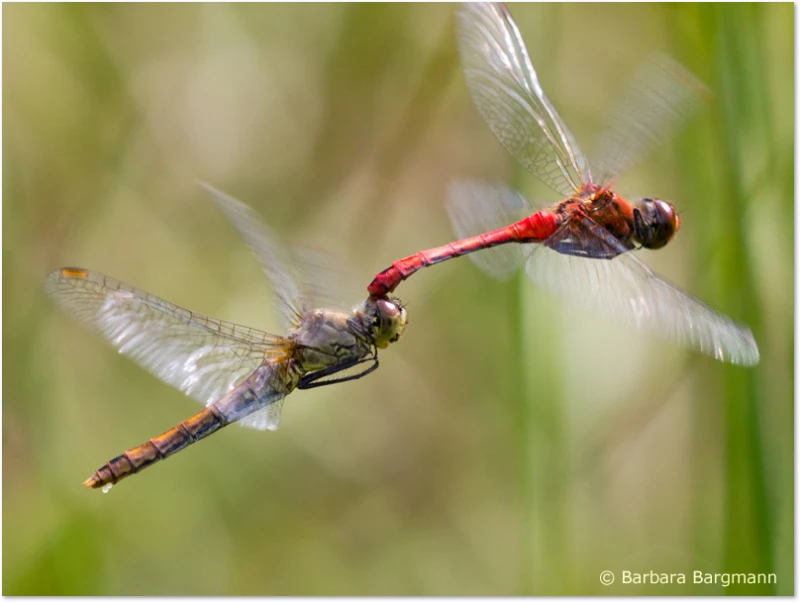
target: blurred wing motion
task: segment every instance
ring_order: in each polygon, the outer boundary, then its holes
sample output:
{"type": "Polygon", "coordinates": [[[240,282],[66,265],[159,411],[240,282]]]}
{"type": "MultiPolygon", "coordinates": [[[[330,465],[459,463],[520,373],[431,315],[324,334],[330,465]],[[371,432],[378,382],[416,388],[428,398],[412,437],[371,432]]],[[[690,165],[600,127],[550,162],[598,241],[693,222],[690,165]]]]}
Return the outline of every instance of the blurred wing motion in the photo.
{"type": "Polygon", "coordinates": [[[719,360],[747,366],[758,364],[759,352],[750,330],[679,290],[661,278],[631,253],[623,253],[612,259],[593,259],[559,253],[540,245],[532,253],[526,265],[527,274],[535,285],[586,309],[597,310],[610,318],[686,346],[694,348],[719,360]]]}
{"type": "MultiPolygon", "coordinates": [[[[448,186],[446,208],[457,238],[464,239],[514,223],[533,212],[528,202],[520,193],[505,186],[469,180],[455,180],[448,186]]],[[[531,247],[527,245],[509,244],[486,249],[478,253],[472,253],[467,256],[485,272],[501,280],[506,280],[520,269],[531,252],[531,247]]]]}
{"type": "Polygon", "coordinates": [[[377,274],[367,288],[373,299],[386,295],[420,269],[468,254],[482,269],[499,278],[507,278],[527,260],[527,273],[536,284],[585,306],[728,362],[750,365],[758,362],[758,350],[749,330],[669,285],[629,253],[638,248],[660,249],[673,238],[681,223],[671,203],[651,197],[631,204],[604,184],[663,138],[694,111],[704,87],[673,60],[660,57],[638,70],[601,148],[605,157],[595,174],[602,177],[594,182],[582,151],[541,88],[519,32],[507,9],[502,4],[462,4],[457,13],[457,34],[463,71],[475,105],[501,144],[532,173],[567,198],[552,207],[532,213],[521,195],[502,186],[460,182],[450,186],[447,208],[458,240],[399,259],[377,274]]]}
{"type": "Polygon", "coordinates": [[[245,241],[267,277],[276,296],[279,312],[284,319],[286,328],[290,330],[296,327],[299,316],[318,307],[333,309],[351,310],[352,301],[361,297],[361,285],[350,285],[351,274],[342,267],[344,263],[333,258],[330,254],[309,248],[279,244],[278,239],[264,223],[258,214],[245,204],[203,182],[198,182],[234,226],[245,241]]]}
{"type": "MultiPolygon", "coordinates": [[[[528,276],[538,286],[588,310],[598,310],[610,318],[699,350],[720,360],[745,365],[758,364],[759,352],[750,330],[677,289],[659,277],[625,248],[618,239],[585,216],[582,220],[570,220],[540,245],[505,245],[487,249],[469,255],[481,269],[492,276],[505,279],[525,263],[528,276]],[[614,259],[597,259],[606,256],[614,259]]],[[[526,201],[519,193],[502,185],[458,180],[450,187],[447,208],[457,236],[463,238],[516,221],[518,212],[531,212],[526,201]]]]}
{"type": "MultiPolygon", "coordinates": [[[[307,298],[290,275],[291,261],[255,214],[242,203],[208,186],[203,185],[247,242],[271,282],[283,314],[289,324],[285,338],[194,313],[97,272],[79,268],[63,268],[52,273],[46,280],[46,291],[66,310],[106,338],[112,345],[158,377],[206,404],[205,408],[161,434],[111,459],[83,483],[87,487],[109,490],[113,484],[201,440],[233,422],[260,430],[278,428],[284,398],[292,391],[353,380],[378,368],[377,350],[399,339],[407,321],[404,308],[391,300],[365,301],[350,313],[304,305],[307,298]]],[[[301,262],[307,276],[309,267],[320,267],[320,260],[306,255],[301,262]]],[[[306,282],[315,283],[313,275],[306,282]]]]}
{"type": "Polygon", "coordinates": [[[245,204],[203,182],[197,182],[206,191],[240,234],[261,266],[275,294],[279,312],[284,319],[286,328],[294,327],[303,309],[300,305],[300,291],[291,275],[289,258],[281,246],[276,243],[276,238],[262,222],[258,215],[245,204]]]}
{"type": "Polygon", "coordinates": [[[468,87],[475,105],[492,131],[504,147],[529,170],[555,191],[565,196],[573,195],[584,183],[591,183],[591,175],[584,155],[570,131],[542,90],[519,31],[507,10],[503,4],[471,3],[461,5],[457,13],[457,36],[462,65],[468,87]]]}
{"type": "MultiPolygon", "coordinates": [[[[63,268],[52,273],[46,280],[46,291],[66,310],[100,334],[121,353],[131,358],[159,378],[209,406],[250,375],[268,357],[281,352],[285,339],[248,327],[234,324],[189,311],[150,294],[128,286],[99,272],[76,268],[63,268]]],[[[241,424],[255,428],[267,428],[267,413],[273,414],[281,408],[275,404],[241,420],[241,424]]]]}
{"type": "Polygon", "coordinates": [[[292,275],[300,293],[299,305],[307,312],[316,308],[324,308],[330,310],[339,310],[348,313],[353,310],[354,303],[363,299],[363,281],[356,277],[356,270],[351,268],[350,262],[337,255],[309,246],[293,244],[286,246],[292,269],[292,275]]]}
{"type": "Polygon", "coordinates": [[[663,143],[699,110],[703,100],[711,94],[703,84],[675,60],[665,55],[658,54],[640,65],[633,75],[625,92],[610,114],[607,127],[601,136],[591,163],[596,184],[608,185],[619,175],[644,158],[654,148],[663,143]]]}

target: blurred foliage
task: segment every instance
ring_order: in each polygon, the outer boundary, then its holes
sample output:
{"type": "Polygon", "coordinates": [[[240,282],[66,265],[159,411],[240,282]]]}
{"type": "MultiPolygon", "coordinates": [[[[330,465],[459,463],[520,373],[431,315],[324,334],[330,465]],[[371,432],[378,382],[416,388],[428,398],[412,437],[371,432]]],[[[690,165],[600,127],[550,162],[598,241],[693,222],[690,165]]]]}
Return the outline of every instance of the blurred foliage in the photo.
{"type": "Polygon", "coordinates": [[[43,278],[61,264],[95,268],[189,308],[269,330],[279,329],[258,267],[193,181],[203,179],[249,203],[287,238],[346,256],[362,285],[394,259],[452,238],[443,206],[445,184],[456,175],[510,180],[534,199],[557,200],[508,158],[472,107],[459,72],[449,5],[175,5],[4,4],[3,9],[3,549],[3,594],[652,594],[793,593],[793,5],[516,5],[512,7],[546,91],[585,146],[599,130],[625,77],[651,50],[671,53],[708,84],[714,94],[709,110],[620,182],[620,190],[672,199],[683,213],[679,240],[644,260],[698,297],[752,327],[763,359],[756,369],[734,368],[584,315],[541,295],[526,281],[492,283],[465,259],[427,270],[400,287],[412,321],[402,342],[382,354],[380,371],[360,381],[291,395],[280,432],[265,434],[232,427],[102,495],[79,486],[101,462],[190,416],[197,408],[60,313],[43,294],[43,278]],[[779,584],[767,587],[599,585],[600,570],[776,572],[779,584]]]}

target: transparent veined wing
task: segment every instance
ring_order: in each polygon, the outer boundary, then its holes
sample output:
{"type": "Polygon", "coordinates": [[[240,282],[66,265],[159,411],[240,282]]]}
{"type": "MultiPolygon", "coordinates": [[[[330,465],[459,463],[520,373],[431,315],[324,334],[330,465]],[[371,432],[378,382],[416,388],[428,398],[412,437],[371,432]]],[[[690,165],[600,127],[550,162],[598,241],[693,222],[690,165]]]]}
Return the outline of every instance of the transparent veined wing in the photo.
{"type": "MultiPolygon", "coordinates": [[[[519,193],[501,184],[494,184],[469,180],[455,180],[448,185],[446,208],[457,239],[463,239],[510,225],[531,214],[532,210],[526,199],[519,193]]],[[[470,259],[484,272],[501,280],[508,279],[523,266],[531,250],[531,245],[507,244],[469,254],[470,259]]]]}
{"type": "Polygon", "coordinates": [[[277,308],[284,320],[288,329],[293,327],[302,311],[300,291],[291,274],[287,253],[255,212],[243,203],[203,182],[197,183],[208,193],[227,218],[240,234],[261,266],[270,283],[271,287],[276,298],[277,308]]]}
{"type": "Polygon", "coordinates": [[[634,249],[634,244],[628,239],[627,244],[598,225],[586,215],[580,218],[567,219],[564,224],[541,244],[561,254],[590,258],[605,259],[610,259],[634,249]]]}
{"type": "Polygon", "coordinates": [[[591,182],[591,174],[583,153],[572,134],[543,91],[528,55],[526,47],[514,21],[505,6],[495,3],[462,4],[457,13],[457,38],[465,79],[475,105],[501,144],[519,161],[546,184],[563,196],[571,196],[582,184],[591,182]]]}
{"type": "MultiPolygon", "coordinates": [[[[610,318],[685,346],[696,349],[719,360],[747,366],[758,364],[759,359],[758,348],[750,330],[681,291],[657,275],[632,253],[623,248],[613,259],[597,259],[561,253],[547,247],[547,242],[534,248],[526,265],[526,272],[535,285],[584,308],[596,311],[610,318]]],[[[595,234],[603,239],[605,231],[594,223],[595,234]]],[[[613,245],[613,238],[608,234],[607,249],[613,245]]],[[[587,219],[587,228],[594,222],[587,219]]]]}
{"type": "MultiPolygon", "coordinates": [[[[77,268],[63,268],[52,273],[46,280],[46,290],[63,308],[104,337],[121,353],[129,357],[162,380],[207,405],[211,404],[250,375],[266,357],[281,356],[286,339],[245,326],[237,325],[192,312],[145,292],[136,289],[98,272],[77,268]]],[[[249,422],[258,421],[255,415],[242,420],[242,424],[260,428],[249,422]]]]}
{"type": "Polygon", "coordinates": [[[285,321],[287,329],[292,330],[298,323],[299,317],[304,313],[318,308],[350,310],[354,301],[362,295],[362,285],[352,282],[352,272],[343,267],[344,263],[323,252],[307,247],[281,244],[278,238],[263,222],[259,215],[242,202],[204,183],[199,182],[244,239],[269,281],[277,300],[278,309],[285,321]]]}
{"type": "Polygon", "coordinates": [[[300,292],[301,302],[304,311],[320,308],[350,312],[359,300],[363,301],[364,293],[363,281],[355,276],[355,270],[341,257],[324,250],[305,245],[292,244],[286,247],[291,264],[293,276],[300,292]]]}
{"type": "Polygon", "coordinates": [[[278,430],[280,423],[284,399],[279,399],[271,404],[239,420],[238,424],[248,428],[259,430],[278,430]]]}
{"type": "Polygon", "coordinates": [[[607,126],[599,139],[591,160],[596,184],[610,185],[615,178],[643,159],[654,148],[662,144],[686,122],[697,113],[710,93],[706,87],[680,64],[666,55],[658,54],[642,64],[634,73],[624,93],[609,115],[607,126]]]}

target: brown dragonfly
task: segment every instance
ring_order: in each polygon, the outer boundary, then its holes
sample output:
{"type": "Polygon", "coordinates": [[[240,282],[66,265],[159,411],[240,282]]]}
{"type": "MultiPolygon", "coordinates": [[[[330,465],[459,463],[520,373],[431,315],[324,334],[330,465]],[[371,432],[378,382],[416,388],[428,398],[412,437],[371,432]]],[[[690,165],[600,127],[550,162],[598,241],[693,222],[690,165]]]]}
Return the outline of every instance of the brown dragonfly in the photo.
{"type": "Polygon", "coordinates": [[[58,269],[46,279],[46,291],[71,314],[94,329],[115,347],[165,382],[176,387],[206,405],[204,409],[165,432],[107,462],[82,484],[108,492],[112,485],[232,423],[260,430],[278,428],[284,398],[295,389],[307,389],[361,378],[378,368],[378,351],[399,339],[407,323],[406,311],[397,299],[367,299],[350,311],[317,307],[314,301],[329,293],[319,290],[316,275],[299,278],[312,262],[303,262],[275,243],[275,239],[249,207],[209,186],[202,185],[248,244],[271,284],[287,326],[287,335],[277,335],[192,312],[144,291],[138,290],[96,271],[69,267],[58,269]]]}

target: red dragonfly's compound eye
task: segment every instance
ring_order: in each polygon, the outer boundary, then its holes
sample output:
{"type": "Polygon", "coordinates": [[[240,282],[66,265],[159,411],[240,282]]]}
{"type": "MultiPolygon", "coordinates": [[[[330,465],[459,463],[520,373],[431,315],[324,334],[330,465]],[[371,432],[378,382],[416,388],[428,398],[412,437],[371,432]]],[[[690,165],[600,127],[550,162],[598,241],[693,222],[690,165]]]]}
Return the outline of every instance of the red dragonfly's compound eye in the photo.
{"type": "Polygon", "coordinates": [[[637,226],[637,237],[644,248],[657,249],[664,247],[674,236],[679,228],[679,219],[672,205],[660,199],[644,198],[638,208],[641,212],[644,223],[641,228],[637,226]]]}

